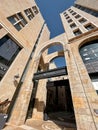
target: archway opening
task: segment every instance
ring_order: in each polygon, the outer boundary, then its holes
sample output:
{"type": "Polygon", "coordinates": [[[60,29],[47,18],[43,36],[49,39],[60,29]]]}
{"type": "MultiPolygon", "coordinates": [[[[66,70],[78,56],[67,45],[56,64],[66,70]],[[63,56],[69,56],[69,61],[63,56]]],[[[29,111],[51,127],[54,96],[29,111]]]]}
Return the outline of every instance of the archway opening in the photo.
{"type": "Polygon", "coordinates": [[[49,65],[49,69],[58,68],[66,66],[66,61],[64,57],[65,56],[61,56],[57,57],[51,60],[49,65]],[[53,66],[53,64],[54,64],[54,65],[53,66]]]}
{"type": "Polygon", "coordinates": [[[54,45],[49,47],[48,51],[48,55],[49,54],[59,51],[63,51],[63,48],[61,44],[57,44],[59,45],[54,45]]]}
{"type": "Polygon", "coordinates": [[[32,111],[31,117],[29,118],[32,118],[32,114],[34,118],[40,117],[41,116],[44,120],[48,120],[48,119],[53,121],[58,125],[60,125],[56,122],[63,122],[63,125],[66,127],[66,123],[68,123],[68,125],[67,127],[74,127],[76,128],[74,112],[72,101],[71,93],[70,88],[67,72],[66,62],[65,59],[64,55],[64,51],[58,55],[61,50],[59,51],[55,51],[58,53],[53,52],[50,54],[48,54],[48,50],[43,49],[43,53],[42,53],[40,58],[37,72],[34,74],[36,74],[36,78],[33,78],[33,82],[37,81],[36,91],[34,91],[35,93],[35,97],[33,97],[34,93],[32,91],[31,102],[33,101],[33,98],[35,98],[35,102],[33,106],[32,104],[33,107],[31,107],[32,111]],[[64,68],[65,69],[66,67],[66,70],[64,74],[62,75],[58,75],[54,76],[53,74],[57,74],[61,71],[62,73],[64,68]],[[51,58],[47,60],[49,62],[45,62],[45,57],[51,58]],[[36,98],[36,95],[39,95],[39,97],[37,96],[36,98]],[[50,75],[50,74],[52,74],[51,78],[50,75]],[[36,111],[33,110],[36,109],[36,111]],[[63,70],[62,68],[63,66],[63,70]],[[41,75],[41,79],[40,77],[41,75]],[[40,104],[41,102],[41,106],[40,104]],[[43,114],[43,118],[42,116],[43,114]]]}

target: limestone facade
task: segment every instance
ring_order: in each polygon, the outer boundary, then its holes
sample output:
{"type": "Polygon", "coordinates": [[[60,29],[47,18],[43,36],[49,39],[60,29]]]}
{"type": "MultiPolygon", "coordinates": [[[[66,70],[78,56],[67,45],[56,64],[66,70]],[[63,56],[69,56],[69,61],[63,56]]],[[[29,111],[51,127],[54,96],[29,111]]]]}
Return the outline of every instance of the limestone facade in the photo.
{"type": "MultiPolygon", "coordinates": [[[[7,99],[11,101],[8,108],[9,119],[7,123],[9,125],[15,126],[19,126],[25,124],[27,115],[28,109],[32,95],[32,91],[34,91],[35,84],[32,80],[34,75],[37,71],[45,71],[49,69],[50,61],[56,57],[60,56],[64,56],[66,63],[68,75],[66,75],[62,78],[68,79],[70,86],[71,93],[74,110],[76,121],[77,130],[98,130],[98,116],[95,111],[96,109],[98,112],[98,96],[93,86],[92,81],[86,67],[80,54],[80,49],[83,45],[87,45],[90,41],[94,41],[98,40],[98,18],[90,14],[85,12],[74,6],[71,7],[65,11],[60,14],[61,18],[65,31],[64,33],[54,38],[49,40],[50,33],[48,29],[34,0],[21,0],[15,1],[11,0],[7,1],[8,0],[3,0],[0,4],[0,37],[1,39],[7,35],[10,38],[21,48],[14,60],[9,67],[5,75],[1,78],[0,85],[0,101],[2,102],[7,99]],[[54,45],[58,45],[58,44],[63,46],[63,51],[50,54],[48,54],[48,48],[54,45]],[[18,17],[18,21],[14,24],[8,19],[12,16],[18,17]],[[20,26],[18,31],[16,26],[18,22],[20,26]],[[24,18],[26,23],[20,23],[24,18]],[[91,28],[88,31],[88,25],[91,28]],[[28,18],[31,14],[33,15],[28,18]]],[[[43,115],[46,103],[46,95],[47,91],[46,88],[46,84],[48,79],[40,79],[37,84],[37,91],[36,91],[34,108],[32,111],[31,120],[36,119],[43,120],[43,115]]],[[[76,0],[76,4],[84,6],[90,9],[91,4],[88,5],[88,0],[84,1],[80,0],[76,0]]],[[[97,1],[95,0],[96,4],[92,6],[93,11],[95,7],[97,11],[97,1]]],[[[91,0],[89,0],[89,3],[92,3],[91,0]]],[[[56,78],[53,79],[56,80],[56,78]]],[[[7,127],[4,128],[7,129],[7,127]]],[[[97,77],[98,79],[98,74],[97,77]]]]}

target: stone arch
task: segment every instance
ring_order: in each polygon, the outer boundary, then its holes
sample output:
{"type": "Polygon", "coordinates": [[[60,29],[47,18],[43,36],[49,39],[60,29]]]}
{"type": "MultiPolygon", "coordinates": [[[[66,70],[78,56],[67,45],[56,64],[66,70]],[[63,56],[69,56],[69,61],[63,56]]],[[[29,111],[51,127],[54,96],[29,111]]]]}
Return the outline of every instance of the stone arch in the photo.
{"type": "Polygon", "coordinates": [[[43,52],[51,46],[60,44],[60,46],[61,44],[64,50],[65,48],[65,43],[61,41],[56,41],[52,40],[54,41],[50,40],[49,41],[44,43],[39,46],[38,47],[36,50],[36,59],[40,57],[42,53],[43,52]]]}
{"type": "Polygon", "coordinates": [[[56,68],[64,67],[66,63],[66,61],[64,57],[64,55],[60,56],[56,56],[50,59],[49,64],[50,66],[52,62],[53,63],[56,65],[56,68]],[[59,65],[58,63],[57,65],[58,61],[62,64],[59,65]],[[56,59],[57,63],[55,61],[56,59]],[[62,61],[62,62],[61,63],[61,61],[62,61]]]}
{"type": "Polygon", "coordinates": [[[55,56],[54,58],[50,59],[50,62],[56,58],[63,57],[65,56],[55,56]]]}
{"type": "Polygon", "coordinates": [[[63,57],[64,56],[64,52],[62,51],[60,52],[54,52],[54,53],[47,56],[46,59],[47,64],[48,63],[52,60],[58,57],[63,57]]]}
{"type": "Polygon", "coordinates": [[[91,36],[84,39],[78,46],[78,51],[80,48],[81,47],[85,44],[86,44],[91,41],[96,40],[98,39],[98,35],[94,36],[91,36]]]}

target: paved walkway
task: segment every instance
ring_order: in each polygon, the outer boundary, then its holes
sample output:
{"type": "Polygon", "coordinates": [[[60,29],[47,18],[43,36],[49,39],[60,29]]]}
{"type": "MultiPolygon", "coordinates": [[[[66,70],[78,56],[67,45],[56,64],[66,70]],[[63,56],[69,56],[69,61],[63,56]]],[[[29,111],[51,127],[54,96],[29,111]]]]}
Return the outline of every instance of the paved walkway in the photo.
{"type": "Polygon", "coordinates": [[[57,121],[48,121],[36,120],[28,119],[25,125],[22,125],[18,127],[16,126],[10,125],[4,128],[3,130],[76,130],[75,126],[74,125],[70,123],[69,125],[69,123],[65,123],[57,121]],[[70,124],[70,129],[69,127],[70,124]],[[72,128],[73,127],[75,128],[72,128]]]}
{"type": "Polygon", "coordinates": [[[47,121],[35,120],[29,120],[25,123],[28,125],[32,127],[37,129],[38,130],[76,130],[75,125],[73,125],[72,123],[68,124],[70,123],[66,123],[58,121],[49,121],[51,120],[47,121]],[[70,128],[69,126],[70,124],[70,128]]]}
{"type": "Polygon", "coordinates": [[[16,127],[18,126],[12,126],[11,124],[7,124],[10,125],[6,127],[2,130],[76,130],[76,126],[74,121],[74,117],[72,113],[67,113],[59,112],[55,113],[57,112],[53,113],[52,113],[48,115],[51,120],[44,121],[42,120],[27,119],[26,123],[23,125],[16,127]]]}

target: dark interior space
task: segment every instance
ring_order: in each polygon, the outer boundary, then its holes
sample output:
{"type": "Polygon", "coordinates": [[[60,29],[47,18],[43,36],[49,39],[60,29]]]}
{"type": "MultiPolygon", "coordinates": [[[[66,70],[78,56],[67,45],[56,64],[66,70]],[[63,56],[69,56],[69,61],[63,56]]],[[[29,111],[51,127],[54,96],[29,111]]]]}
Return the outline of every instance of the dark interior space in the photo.
{"type": "Polygon", "coordinates": [[[53,121],[58,123],[60,122],[65,123],[63,124],[67,127],[76,127],[75,119],[74,110],[72,102],[72,99],[70,90],[69,81],[67,80],[61,80],[57,81],[52,81],[47,82],[47,96],[46,107],[44,113],[44,120],[53,120],[53,121]]]}

